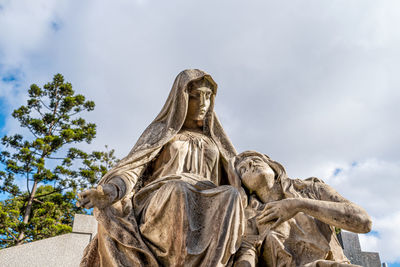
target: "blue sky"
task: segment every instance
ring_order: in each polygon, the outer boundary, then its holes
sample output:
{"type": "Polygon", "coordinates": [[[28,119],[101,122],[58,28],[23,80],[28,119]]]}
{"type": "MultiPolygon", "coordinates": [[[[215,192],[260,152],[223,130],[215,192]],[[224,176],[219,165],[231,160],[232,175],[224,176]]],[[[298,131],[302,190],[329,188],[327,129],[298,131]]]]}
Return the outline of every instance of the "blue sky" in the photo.
{"type": "MultiPolygon", "coordinates": [[[[6,119],[10,117],[10,107],[8,106],[7,99],[0,97],[0,135],[1,137],[5,135],[7,133],[4,127],[6,122],[6,119]]],[[[1,77],[2,75],[0,77],[1,78],[3,82],[11,82],[11,84],[14,80],[7,76],[1,77]]],[[[2,193],[0,193],[0,200],[3,200],[7,198],[8,194],[2,193]]],[[[0,170],[4,170],[4,165],[0,164],[0,170]]]]}
{"type": "MultiPolygon", "coordinates": [[[[4,99],[0,98],[0,136],[2,136],[5,134],[3,130],[3,129],[5,122],[6,118],[9,116],[6,112],[5,102],[4,99]]],[[[8,196],[5,194],[0,194],[0,200],[2,200],[6,198],[8,196]]],[[[0,170],[4,170],[4,167],[1,163],[0,166],[0,170]]]]}
{"type": "Polygon", "coordinates": [[[5,104],[3,99],[0,98],[0,130],[2,134],[3,127],[5,123],[5,119],[7,118],[8,114],[6,112],[5,104]]]}
{"type": "Polygon", "coordinates": [[[91,145],[83,148],[101,150],[105,144],[114,149],[119,157],[126,155],[142,132],[158,113],[166,98],[175,77],[182,69],[199,68],[210,72],[219,85],[215,109],[226,131],[238,151],[253,149],[267,154],[284,165],[289,175],[294,178],[319,177],[332,186],[343,196],[365,208],[373,220],[373,234],[359,235],[362,246],[365,251],[378,251],[385,262],[400,262],[400,208],[392,203],[399,203],[400,149],[398,118],[400,111],[400,77],[398,73],[400,66],[400,3],[395,0],[318,1],[310,0],[292,2],[284,1],[216,1],[206,0],[198,4],[192,1],[123,0],[107,1],[21,0],[3,2],[0,17],[0,37],[0,122],[2,135],[19,132],[18,124],[9,118],[12,110],[24,103],[26,90],[32,82],[41,85],[51,80],[54,74],[60,71],[76,90],[96,102],[96,110],[86,117],[98,125],[98,136],[91,145]]]}

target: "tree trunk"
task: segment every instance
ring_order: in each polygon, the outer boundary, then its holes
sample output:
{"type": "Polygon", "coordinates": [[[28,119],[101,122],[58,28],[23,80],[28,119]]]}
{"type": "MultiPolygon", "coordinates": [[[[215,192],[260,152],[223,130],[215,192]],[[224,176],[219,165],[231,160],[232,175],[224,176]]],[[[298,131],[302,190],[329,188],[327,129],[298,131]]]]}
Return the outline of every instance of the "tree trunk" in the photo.
{"type": "MultiPolygon", "coordinates": [[[[31,193],[28,200],[25,211],[23,221],[24,224],[27,224],[29,220],[32,208],[33,200],[35,196],[38,182],[36,181],[34,181],[34,182],[31,193]]],[[[25,236],[25,234],[24,230],[22,230],[19,235],[18,238],[16,245],[20,245],[23,244],[23,240],[25,236]]]]}

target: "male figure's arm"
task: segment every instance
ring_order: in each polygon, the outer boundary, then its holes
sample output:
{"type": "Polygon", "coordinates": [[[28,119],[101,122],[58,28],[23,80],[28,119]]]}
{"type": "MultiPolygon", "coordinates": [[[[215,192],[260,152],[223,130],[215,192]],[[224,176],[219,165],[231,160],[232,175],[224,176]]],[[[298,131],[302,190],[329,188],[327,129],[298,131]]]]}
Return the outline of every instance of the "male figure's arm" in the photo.
{"type": "Polygon", "coordinates": [[[273,202],[267,204],[263,211],[261,216],[258,217],[258,223],[264,223],[273,220],[277,220],[273,227],[295,216],[298,212],[302,212],[319,220],[330,225],[334,226],[357,233],[366,233],[371,230],[372,224],[370,217],[364,209],[344,198],[331,187],[325,183],[317,182],[316,185],[320,200],[304,198],[288,198],[273,202]]]}

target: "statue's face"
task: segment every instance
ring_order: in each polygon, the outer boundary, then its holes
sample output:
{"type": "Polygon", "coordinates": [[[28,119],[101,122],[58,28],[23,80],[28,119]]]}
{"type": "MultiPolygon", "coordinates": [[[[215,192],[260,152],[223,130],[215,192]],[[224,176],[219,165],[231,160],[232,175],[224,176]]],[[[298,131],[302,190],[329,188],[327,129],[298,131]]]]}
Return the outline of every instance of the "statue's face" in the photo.
{"type": "Polygon", "coordinates": [[[212,91],[210,88],[204,87],[199,87],[201,88],[196,88],[191,90],[189,93],[189,99],[187,115],[188,118],[194,120],[204,120],[204,118],[209,108],[211,103],[211,99],[212,91]]]}
{"type": "Polygon", "coordinates": [[[264,161],[260,157],[256,156],[249,156],[243,160],[236,166],[236,170],[237,170],[241,178],[243,184],[251,193],[264,186],[268,186],[269,190],[273,187],[275,180],[275,174],[272,168],[264,161]]]}

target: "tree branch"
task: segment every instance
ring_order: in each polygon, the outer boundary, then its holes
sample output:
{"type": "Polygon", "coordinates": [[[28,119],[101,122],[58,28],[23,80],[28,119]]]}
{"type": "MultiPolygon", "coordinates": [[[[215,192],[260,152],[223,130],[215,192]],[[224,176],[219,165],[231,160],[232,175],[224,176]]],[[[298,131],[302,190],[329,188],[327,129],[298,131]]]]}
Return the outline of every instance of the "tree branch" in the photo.
{"type": "Polygon", "coordinates": [[[61,192],[61,191],[72,187],[65,187],[67,188],[59,189],[57,191],[57,189],[53,191],[42,195],[36,196],[35,195],[36,200],[38,198],[44,197],[55,193],[61,192]]]}
{"type": "MultiPolygon", "coordinates": [[[[59,130],[59,131],[62,129],[58,129],[58,127],[60,124],[61,118],[67,113],[65,112],[60,113],[56,112],[55,115],[58,115],[58,117],[54,123],[52,127],[53,132],[55,130],[59,130]]],[[[65,121],[68,122],[69,122],[69,120],[65,121]]],[[[66,114],[69,116],[72,116],[70,115],[66,114]]]]}
{"type": "Polygon", "coordinates": [[[44,107],[51,111],[51,110],[39,97],[39,100],[44,107]]]}
{"type": "Polygon", "coordinates": [[[64,158],[60,157],[62,158],[58,157],[54,157],[46,156],[46,158],[50,159],[61,160],[66,159],[64,158]]]}
{"type": "MultiPolygon", "coordinates": [[[[60,101],[60,98],[58,98],[58,87],[56,87],[55,92],[55,97],[56,101],[55,106],[53,112],[53,117],[55,117],[57,113],[58,106],[60,101]]],[[[48,135],[52,135],[52,132],[53,128],[58,121],[59,120],[54,120],[50,125],[48,131],[48,135]]]]}
{"type": "Polygon", "coordinates": [[[70,117],[71,117],[81,112],[82,112],[82,110],[77,112],[75,112],[67,115],[70,117]]]}
{"type": "Polygon", "coordinates": [[[26,177],[27,183],[26,187],[27,185],[27,190],[30,196],[30,194],[31,194],[29,186],[29,174],[30,173],[26,172],[26,177]]]}
{"type": "MultiPolygon", "coordinates": [[[[40,114],[41,117],[44,117],[43,113],[41,112],[39,107],[36,106],[34,107],[36,111],[40,114]]],[[[43,103],[42,102],[42,104],[43,104],[43,103]]]]}
{"type": "Polygon", "coordinates": [[[10,234],[15,241],[19,241],[17,239],[12,232],[11,232],[7,229],[5,229],[6,232],[10,234]]]}
{"type": "Polygon", "coordinates": [[[32,134],[33,134],[36,139],[38,138],[38,137],[33,131],[29,125],[27,125],[27,127],[32,134]]]}
{"type": "Polygon", "coordinates": [[[45,203],[35,198],[32,200],[41,204],[43,204],[45,203]]]}

